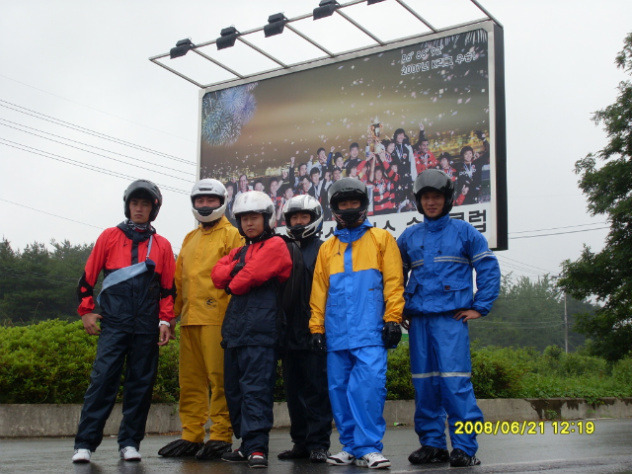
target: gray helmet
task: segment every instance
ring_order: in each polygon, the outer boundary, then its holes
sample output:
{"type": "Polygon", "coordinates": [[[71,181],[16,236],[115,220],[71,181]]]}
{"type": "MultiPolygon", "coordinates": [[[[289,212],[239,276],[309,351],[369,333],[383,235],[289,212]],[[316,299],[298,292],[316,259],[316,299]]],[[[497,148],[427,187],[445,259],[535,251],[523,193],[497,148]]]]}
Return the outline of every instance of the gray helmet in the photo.
{"type": "Polygon", "coordinates": [[[315,198],[307,194],[293,197],[286,202],[282,210],[286,224],[286,231],[289,237],[295,240],[300,240],[321,232],[323,221],[323,212],[321,204],[315,198]],[[311,218],[310,223],[306,225],[299,225],[290,227],[290,217],[297,212],[305,212],[310,214],[311,218]]]}
{"type": "Polygon", "coordinates": [[[162,203],[162,195],[157,185],[148,180],[136,180],[129,185],[125,191],[123,196],[124,204],[124,214],[129,220],[130,216],[129,201],[133,198],[137,198],[148,199],[152,204],[152,209],[149,216],[149,223],[156,219],[162,203]]]}
{"type": "Polygon", "coordinates": [[[203,223],[207,223],[215,221],[221,218],[225,211],[226,207],[227,191],[223,184],[217,180],[213,179],[202,179],[193,186],[191,193],[192,210],[193,214],[198,221],[203,223]],[[220,200],[220,206],[216,208],[207,207],[199,208],[195,208],[195,198],[198,196],[205,196],[217,196],[220,200]]]}
{"type": "Polygon", "coordinates": [[[363,221],[366,217],[369,202],[366,185],[358,179],[354,178],[344,178],[332,184],[328,191],[330,206],[335,219],[341,227],[349,227],[354,225],[359,221],[363,221]],[[352,199],[361,201],[361,207],[354,209],[340,210],[338,204],[342,201],[352,199]]]}
{"type": "Polygon", "coordinates": [[[453,206],[454,186],[450,177],[443,171],[436,169],[428,169],[419,174],[414,182],[413,191],[418,211],[425,215],[421,203],[421,195],[425,192],[431,190],[438,192],[444,195],[445,201],[443,209],[440,217],[444,216],[449,213],[453,206]]]}

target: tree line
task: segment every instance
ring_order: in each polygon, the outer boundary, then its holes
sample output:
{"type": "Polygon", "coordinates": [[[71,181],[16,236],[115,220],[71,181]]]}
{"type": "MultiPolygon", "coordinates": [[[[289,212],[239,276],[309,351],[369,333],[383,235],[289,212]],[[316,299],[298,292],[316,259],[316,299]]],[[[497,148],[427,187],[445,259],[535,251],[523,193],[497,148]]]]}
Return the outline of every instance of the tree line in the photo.
{"type": "MultiPolygon", "coordinates": [[[[42,243],[34,243],[26,246],[22,251],[14,250],[8,240],[4,239],[0,242],[0,323],[6,325],[26,325],[50,319],[77,320],[76,286],[93,245],[80,244],[75,245],[66,240],[62,242],[52,241],[49,247],[42,243]]],[[[516,278],[504,276],[500,295],[489,315],[470,324],[471,337],[481,345],[531,347],[541,350],[550,345],[565,347],[564,314],[563,296],[551,278],[545,276],[535,281],[525,277],[516,278]]],[[[584,342],[584,337],[573,329],[579,313],[594,314],[595,308],[591,305],[568,297],[567,302],[569,350],[574,350],[584,342]]],[[[95,294],[99,291],[98,285],[95,294]]]]}

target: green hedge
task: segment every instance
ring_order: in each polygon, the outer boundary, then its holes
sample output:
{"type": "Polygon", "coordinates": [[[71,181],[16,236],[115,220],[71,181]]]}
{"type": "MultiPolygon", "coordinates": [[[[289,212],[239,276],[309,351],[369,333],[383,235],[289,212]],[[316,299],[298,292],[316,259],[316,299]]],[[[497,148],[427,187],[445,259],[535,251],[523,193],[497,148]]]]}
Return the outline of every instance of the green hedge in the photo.
{"type": "MultiPolygon", "coordinates": [[[[81,321],[69,322],[61,320],[49,320],[37,324],[12,327],[8,326],[0,327],[0,403],[82,403],[84,394],[89,384],[89,378],[96,351],[97,337],[87,335],[84,330],[81,321]]],[[[159,371],[153,397],[154,402],[175,402],[178,398],[177,362],[178,356],[177,344],[170,344],[160,349],[159,371]]]]}
{"type": "MultiPolygon", "coordinates": [[[[530,348],[505,348],[491,347],[475,348],[472,352],[472,380],[477,398],[530,398],[575,397],[593,400],[603,397],[632,397],[632,359],[624,359],[611,366],[605,360],[576,353],[566,354],[556,346],[550,346],[542,353],[530,348]]],[[[27,326],[0,326],[0,403],[82,403],[96,351],[97,338],[86,335],[80,321],[51,320],[27,326]]],[[[176,403],[179,397],[178,378],[178,343],[173,341],[160,349],[159,370],[153,396],[153,402],[176,403]]],[[[408,344],[405,339],[397,349],[389,351],[387,379],[387,399],[414,399],[409,362],[408,344]]],[[[275,400],[283,400],[282,382],[279,377],[275,389],[275,400]]]]}

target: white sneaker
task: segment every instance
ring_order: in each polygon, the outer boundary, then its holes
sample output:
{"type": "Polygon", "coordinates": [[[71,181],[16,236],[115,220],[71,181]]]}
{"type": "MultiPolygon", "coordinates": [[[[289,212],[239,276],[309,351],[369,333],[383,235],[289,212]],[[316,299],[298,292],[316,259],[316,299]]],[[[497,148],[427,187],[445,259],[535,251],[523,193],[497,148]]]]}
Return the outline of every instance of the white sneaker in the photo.
{"type": "Polygon", "coordinates": [[[336,454],[328,456],[326,462],[333,465],[349,465],[353,463],[356,458],[346,451],[342,451],[336,454]]]}
{"type": "Polygon", "coordinates": [[[120,450],[120,455],[123,460],[128,461],[141,461],[141,456],[137,449],[132,446],[128,446],[121,449],[120,450]]]}
{"type": "Polygon", "coordinates": [[[373,452],[365,455],[360,458],[355,459],[355,465],[361,467],[366,467],[372,469],[389,468],[391,465],[390,461],[386,458],[379,452],[373,452]]]}
{"type": "Polygon", "coordinates": [[[72,458],[72,462],[75,463],[89,463],[91,458],[91,451],[88,449],[75,449],[74,454],[72,458]]]}

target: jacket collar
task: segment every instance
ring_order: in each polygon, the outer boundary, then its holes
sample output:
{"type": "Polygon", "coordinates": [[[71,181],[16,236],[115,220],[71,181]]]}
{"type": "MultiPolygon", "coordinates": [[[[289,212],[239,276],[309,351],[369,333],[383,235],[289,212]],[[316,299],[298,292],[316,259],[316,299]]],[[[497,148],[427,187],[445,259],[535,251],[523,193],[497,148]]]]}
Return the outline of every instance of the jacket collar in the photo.
{"type": "Polygon", "coordinates": [[[139,243],[149,239],[150,236],[156,233],[155,227],[148,225],[146,230],[142,231],[138,230],[131,222],[129,219],[122,222],[117,226],[125,235],[128,238],[134,242],[139,243]]]}
{"type": "Polygon", "coordinates": [[[225,227],[228,225],[232,225],[224,215],[221,218],[216,221],[214,225],[208,227],[204,227],[202,223],[199,223],[198,228],[204,233],[210,233],[218,229],[220,229],[225,227]]]}
{"type": "Polygon", "coordinates": [[[367,218],[360,226],[353,228],[338,228],[334,231],[334,235],[341,241],[345,243],[353,242],[361,238],[367,230],[373,227],[367,218]]]}
{"type": "Polygon", "coordinates": [[[447,225],[450,219],[449,213],[437,219],[431,219],[425,218],[424,221],[427,227],[428,231],[432,232],[436,232],[444,229],[447,225]]]}

